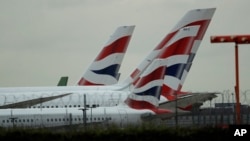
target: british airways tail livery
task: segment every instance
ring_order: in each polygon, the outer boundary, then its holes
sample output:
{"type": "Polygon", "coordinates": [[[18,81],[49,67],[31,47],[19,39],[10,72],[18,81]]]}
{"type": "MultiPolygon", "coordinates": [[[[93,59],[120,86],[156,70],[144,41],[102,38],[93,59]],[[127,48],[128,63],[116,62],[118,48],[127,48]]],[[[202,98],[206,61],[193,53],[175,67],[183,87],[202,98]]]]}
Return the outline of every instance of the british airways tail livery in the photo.
{"type": "Polygon", "coordinates": [[[163,61],[158,59],[156,61],[155,59],[147,70],[146,68],[146,70],[139,79],[134,82],[135,87],[132,89],[133,93],[131,93],[125,101],[129,107],[136,109],[143,109],[147,108],[158,107],[159,102],[158,102],[160,99],[161,89],[163,82],[164,74],[165,70],[165,66],[161,65],[160,61],[163,61]]]}
{"type": "Polygon", "coordinates": [[[180,98],[182,97],[184,99],[178,100],[182,101],[179,108],[185,109],[198,101],[205,101],[206,97],[213,98],[215,97],[214,93],[210,93],[206,92],[197,94],[199,93],[182,92],[181,89],[187,75],[192,65],[193,60],[202,40],[211,20],[216,9],[214,8],[209,8],[207,9],[196,9],[188,11],[178,23],[171,31],[151,53],[147,57],[137,68],[127,79],[128,82],[139,77],[140,73],[144,71],[147,66],[154,58],[158,58],[165,59],[166,70],[165,74],[164,83],[161,96],[161,106],[171,108],[168,106],[174,106],[173,104],[165,102],[173,102],[177,97],[180,98]]]}
{"type": "Polygon", "coordinates": [[[219,94],[218,92],[212,93],[207,92],[203,93],[195,93],[185,92],[181,91],[181,89],[192,65],[193,60],[207,29],[216,9],[214,8],[210,8],[206,9],[190,10],[184,17],[182,22],[173,29],[173,35],[170,41],[166,45],[163,51],[159,55],[158,57],[164,59],[168,60],[167,66],[165,74],[164,83],[162,89],[162,97],[160,107],[165,108],[167,107],[171,109],[176,106],[173,103],[177,97],[178,99],[178,108],[184,110],[190,110],[190,107],[195,103],[204,101],[216,97],[215,94],[219,94]],[[179,27],[184,27],[180,29],[179,27]]]}
{"type": "Polygon", "coordinates": [[[193,60],[202,40],[212,18],[216,9],[214,8],[210,8],[206,9],[198,9],[189,11],[184,17],[181,22],[175,26],[171,32],[173,34],[173,38],[171,38],[171,41],[167,43],[164,49],[158,57],[161,58],[165,58],[171,62],[167,65],[162,93],[165,98],[169,100],[173,100],[176,98],[175,94],[181,93],[181,89],[187,75],[191,67],[193,60]],[[179,34],[181,29],[183,34],[179,34]],[[184,28],[179,29],[183,26],[184,28]]]}
{"type": "MultiPolygon", "coordinates": [[[[188,62],[184,63],[186,64],[184,68],[183,74],[180,82],[181,87],[184,82],[186,76],[191,66],[194,56],[201,41],[211,20],[216,9],[217,8],[206,8],[204,9],[195,9],[188,11],[174,27],[151,52],[147,56],[127,78],[124,83],[130,84],[135,80],[133,79],[137,79],[140,75],[154,59],[158,57],[168,55],[172,55],[170,54],[174,52],[168,51],[166,49],[171,43],[169,42],[173,42],[176,41],[175,45],[172,46],[182,46],[183,50],[186,46],[187,49],[182,52],[189,55],[189,57],[188,62]],[[189,26],[199,26],[197,33],[194,38],[193,41],[188,40],[189,42],[180,41],[176,39],[173,39],[179,31],[179,30],[183,30],[184,27],[188,27],[189,26]]],[[[180,91],[177,93],[181,93],[180,91]]],[[[177,70],[177,68],[174,69],[177,70]]],[[[183,39],[186,40],[188,39],[183,39]]]]}
{"type": "Polygon", "coordinates": [[[134,25],[130,26],[122,26],[118,27],[114,33],[113,33],[108,41],[104,46],[100,53],[90,65],[89,67],[78,82],[78,85],[86,86],[89,85],[110,85],[115,84],[118,82],[119,78],[119,70],[125,54],[127,50],[128,45],[135,27],[134,25]]]}

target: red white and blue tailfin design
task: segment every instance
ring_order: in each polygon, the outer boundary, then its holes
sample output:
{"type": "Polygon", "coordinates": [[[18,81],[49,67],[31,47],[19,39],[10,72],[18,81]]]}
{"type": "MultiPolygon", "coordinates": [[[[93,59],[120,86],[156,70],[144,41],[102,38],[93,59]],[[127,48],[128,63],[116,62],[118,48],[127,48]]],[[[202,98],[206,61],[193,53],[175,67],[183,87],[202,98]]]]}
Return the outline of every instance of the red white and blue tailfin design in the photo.
{"type": "Polygon", "coordinates": [[[126,98],[125,102],[130,108],[137,109],[147,109],[154,110],[158,107],[159,103],[160,96],[163,83],[163,80],[165,71],[165,67],[163,64],[163,60],[157,59],[155,59],[150,65],[143,73],[140,78],[133,82],[135,86],[131,92],[131,94],[129,94],[127,100],[126,98]]]}
{"type": "Polygon", "coordinates": [[[203,37],[208,25],[215,10],[215,8],[210,8],[206,9],[196,9],[188,11],[174,27],[163,39],[155,48],[139,65],[124,82],[126,84],[130,84],[139,77],[140,77],[141,73],[145,70],[154,59],[160,56],[160,54],[165,54],[163,53],[162,53],[172,39],[173,42],[172,38],[176,36],[176,35],[182,28],[190,26],[200,26],[200,28],[196,37],[195,44],[190,53],[191,53],[187,64],[185,67],[185,71],[181,82],[183,83],[185,79],[185,77],[191,66],[194,55],[197,50],[195,50],[195,46],[198,47],[200,42],[203,37]]]}
{"type": "Polygon", "coordinates": [[[161,53],[158,57],[162,59],[167,59],[168,61],[164,81],[162,92],[162,96],[166,98],[166,100],[173,100],[176,98],[176,94],[182,93],[181,90],[182,86],[189,71],[196,53],[211,20],[215,11],[215,8],[210,8],[208,9],[204,9],[192,10],[187,13],[184,17],[181,23],[174,28],[175,34],[171,39],[166,45],[161,53]],[[180,27],[184,27],[181,30],[180,27]]]}
{"type": "Polygon", "coordinates": [[[135,27],[134,25],[132,26],[122,26],[118,27],[109,40],[105,45],[102,50],[91,65],[89,67],[80,80],[79,79],[78,85],[109,85],[116,84],[118,81],[120,75],[119,72],[120,66],[123,60],[126,51],[133,32],[135,27]]]}

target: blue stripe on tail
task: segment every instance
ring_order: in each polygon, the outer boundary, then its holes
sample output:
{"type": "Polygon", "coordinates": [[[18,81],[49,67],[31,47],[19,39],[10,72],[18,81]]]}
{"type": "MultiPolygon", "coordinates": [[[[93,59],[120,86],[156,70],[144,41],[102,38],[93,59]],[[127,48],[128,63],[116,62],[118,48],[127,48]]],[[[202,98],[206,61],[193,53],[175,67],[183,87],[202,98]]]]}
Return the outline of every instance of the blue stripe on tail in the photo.
{"type": "Polygon", "coordinates": [[[104,75],[108,75],[112,76],[116,78],[120,76],[119,75],[118,71],[120,67],[120,65],[118,64],[113,64],[115,65],[110,65],[110,66],[103,69],[97,70],[93,70],[91,71],[97,74],[104,75]]]}

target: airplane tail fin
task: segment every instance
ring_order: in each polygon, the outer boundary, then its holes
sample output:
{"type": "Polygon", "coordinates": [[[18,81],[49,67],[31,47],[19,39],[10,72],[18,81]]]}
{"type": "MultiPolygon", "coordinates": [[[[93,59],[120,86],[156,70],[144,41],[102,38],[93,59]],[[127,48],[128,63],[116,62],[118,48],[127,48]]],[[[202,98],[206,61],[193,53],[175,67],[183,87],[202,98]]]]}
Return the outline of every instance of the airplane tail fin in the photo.
{"type": "MultiPolygon", "coordinates": [[[[180,20],[174,27],[162,40],[154,49],[138,66],[122,84],[124,85],[131,86],[134,80],[138,79],[138,78],[154,59],[160,56],[160,54],[165,54],[167,52],[163,53],[162,53],[163,51],[167,46],[172,39],[179,31],[179,30],[189,26],[200,26],[200,28],[197,34],[192,50],[189,50],[190,56],[187,63],[186,64],[185,69],[187,73],[190,68],[192,63],[193,58],[192,58],[195,53],[198,50],[196,50],[200,43],[208,26],[213,14],[215,10],[215,8],[208,8],[206,9],[196,9],[188,11],[180,20]]],[[[185,79],[185,75],[183,75],[182,83],[182,85],[185,79]]],[[[185,45],[183,41],[182,47],[184,45],[185,45]]]]}
{"type": "Polygon", "coordinates": [[[61,77],[57,85],[58,86],[67,86],[68,78],[68,76],[64,76],[62,77],[61,77]]]}
{"type": "Polygon", "coordinates": [[[130,107],[134,109],[153,109],[157,107],[158,107],[163,81],[165,69],[165,66],[162,65],[163,61],[159,59],[155,59],[150,65],[144,72],[141,76],[140,78],[135,81],[134,82],[134,87],[131,94],[130,93],[128,97],[125,101],[126,104],[130,107]]]}
{"type": "Polygon", "coordinates": [[[89,67],[78,82],[78,85],[107,85],[116,84],[118,81],[120,75],[119,70],[129,43],[130,40],[135,27],[136,26],[132,25],[130,26],[122,26],[118,27],[114,33],[113,33],[108,41],[104,46],[102,50],[91,65],[89,67]]]}
{"type": "Polygon", "coordinates": [[[164,59],[168,60],[164,81],[162,92],[162,96],[163,96],[168,100],[173,100],[176,98],[176,94],[181,93],[181,88],[192,65],[193,60],[199,47],[205,33],[213,16],[216,9],[214,8],[209,8],[207,9],[197,9],[189,11],[184,17],[180,23],[176,25],[173,31],[176,31],[174,35],[164,48],[164,49],[158,57],[164,59]],[[184,27],[181,30],[180,27],[184,27]]]}

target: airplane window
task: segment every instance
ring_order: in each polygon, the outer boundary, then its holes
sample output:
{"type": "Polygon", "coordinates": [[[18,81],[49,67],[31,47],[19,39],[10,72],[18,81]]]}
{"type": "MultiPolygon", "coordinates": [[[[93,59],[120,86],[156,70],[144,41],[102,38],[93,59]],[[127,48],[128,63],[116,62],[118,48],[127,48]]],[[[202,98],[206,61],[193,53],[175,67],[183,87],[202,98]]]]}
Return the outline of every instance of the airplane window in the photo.
{"type": "Polygon", "coordinates": [[[60,117],[59,120],[60,121],[61,121],[60,117]]]}
{"type": "Polygon", "coordinates": [[[42,108],[45,108],[43,105],[42,108]]]}
{"type": "Polygon", "coordinates": [[[76,105],[73,106],[76,107],[76,105]]]}
{"type": "Polygon", "coordinates": [[[64,117],[63,120],[64,121],[65,121],[64,117]]]}
{"type": "Polygon", "coordinates": [[[80,105],[77,106],[80,107],[80,105]]]}
{"type": "Polygon", "coordinates": [[[71,107],[71,105],[68,106],[71,107]]]}
{"type": "Polygon", "coordinates": [[[81,121],[81,118],[77,119],[80,121],[81,121]]]}
{"type": "Polygon", "coordinates": [[[54,108],[54,106],[51,106],[51,108],[54,108]]]}
{"type": "Polygon", "coordinates": [[[67,105],[64,106],[67,108],[67,105]]]}
{"type": "Polygon", "coordinates": [[[53,119],[50,120],[53,122],[53,119]]]}
{"type": "Polygon", "coordinates": [[[25,119],[23,119],[23,122],[25,122],[25,119]]]}
{"type": "Polygon", "coordinates": [[[29,119],[27,119],[27,122],[29,122],[29,119]]]}
{"type": "Polygon", "coordinates": [[[37,107],[40,108],[40,106],[37,107]]]}
{"type": "Polygon", "coordinates": [[[96,118],[93,119],[96,120],[96,118]]]}
{"type": "Polygon", "coordinates": [[[49,106],[46,107],[49,108],[49,106]]]}
{"type": "Polygon", "coordinates": [[[58,108],[58,105],[55,107],[58,108]]]}
{"type": "Polygon", "coordinates": [[[47,119],[47,122],[49,122],[49,119],[47,119]]]}
{"type": "Polygon", "coordinates": [[[5,123],[5,120],[1,121],[4,123],[5,123]]]}
{"type": "Polygon", "coordinates": [[[19,119],[19,122],[21,122],[21,119],[19,119]]]}
{"type": "Polygon", "coordinates": [[[57,122],[57,119],[54,120],[57,122]]]}
{"type": "Polygon", "coordinates": [[[98,119],[99,120],[100,120],[99,116],[98,119]]]}

